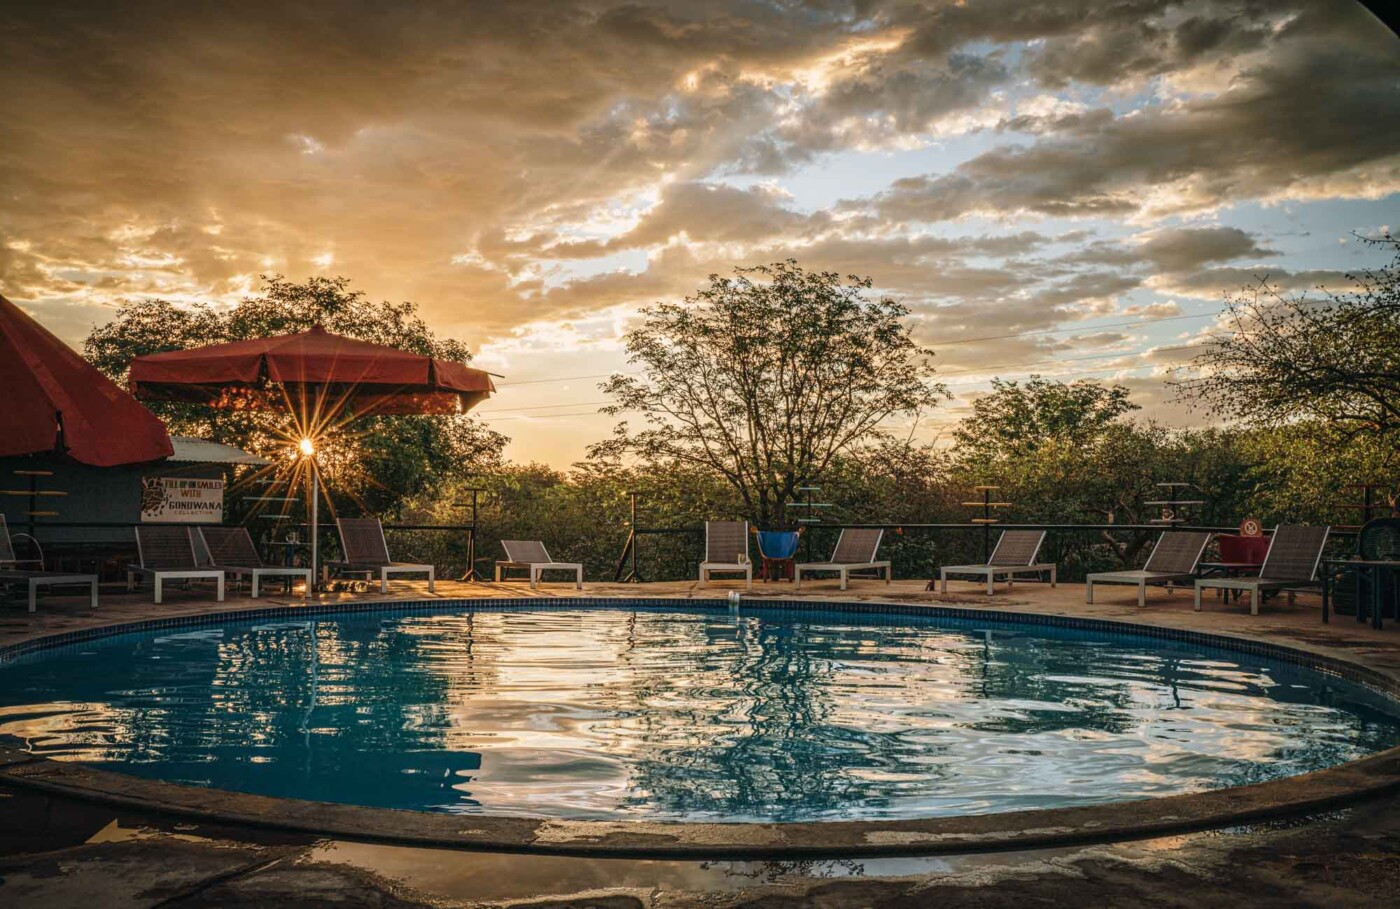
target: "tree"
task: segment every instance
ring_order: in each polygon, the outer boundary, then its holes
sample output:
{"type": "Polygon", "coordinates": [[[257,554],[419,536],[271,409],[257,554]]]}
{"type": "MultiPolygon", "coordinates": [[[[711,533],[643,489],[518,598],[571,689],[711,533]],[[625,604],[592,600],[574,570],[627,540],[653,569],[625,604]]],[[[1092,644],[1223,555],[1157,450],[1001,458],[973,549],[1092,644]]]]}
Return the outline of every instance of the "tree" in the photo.
{"type": "Polygon", "coordinates": [[[1362,241],[1393,253],[1389,265],[1348,276],[1357,288],[1340,294],[1323,291],[1324,297],[1288,296],[1266,279],[1226,299],[1230,331],[1212,342],[1193,362],[1195,376],[1174,383],[1179,397],[1196,405],[1220,409],[1254,425],[1277,427],[1308,418],[1328,423],[1347,435],[1364,434],[1391,439],[1400,429],[1400,242],[1387,234],[1379,239],[1362,241]]]}
{"type": "Polygon", "coordinates": [[[916,414],[947,396],[944,387],[931,382],[931,357],[913,341],[903,320],[909,310],[890,298],[868,299],[869,279],[806,271],[790,260],[767,266],[735,269],[734,277],[710,276],[709,285],[680,303],[662,302],[642,311],[643,324],[625,336],[630,362],[642,365],[645,377],[615,375],[601,386],[614,400],[605,413],[640,412],[646,427],[634,431],[623,421],[612,438],[592,447],[594,457],[638,456],[646,461],[697,466],[717,472],[737,491],[748,517],[767,527],[784,521],[784,508],[798,487],[814,482],[839,454],[883,435],[881,423],[892,416],[916,414]]]}
{"type": "MultiPolygon", "coordinates": [[[[262,294],[247,297],[227,311],[205,304],[179,307],[165,300],[149,299],[124,304],[111,323],[94,329],[84,343],[85,357],[105,373],[124,385],[131,360],[145,354],[303,331],[318,323],[333,332],[444,359],[468,363],[471,354],[460,341],[436,338],[418,315],[415,303],[372,302],[344,277],[314,277],[298,284],[277,276],[263,276],[262,294]]],[[[392,416],[363,418],[337,430],[327,439],[319,464],[327,480],[327,492],[372,514],[395,511],[411,493],[426,491],[456,470],[498,463],[507,439],[464,416],[392,416]]],[[[212,438],[286,464],[289,447],[286,414],[220,410],[200,405],[151,402],[148,406],[163,418],[172,433],[212,438]]]]}
{"type": "Polygon", "coordinates": [[[1012,380],[992,379],[993,391],[973,402],[971,416],[961,421],[954,433],[960,459],[966,462],[983,462],[1027,453],[1048,442],[1055,441],[1073,446],[1094,442],[1124,414],[1140,408],[1129,400],[1129,389],[1118,385],[1107,386],[1084,380],[1067,383],[1033,375],[1024,385],[1012,380]]]}

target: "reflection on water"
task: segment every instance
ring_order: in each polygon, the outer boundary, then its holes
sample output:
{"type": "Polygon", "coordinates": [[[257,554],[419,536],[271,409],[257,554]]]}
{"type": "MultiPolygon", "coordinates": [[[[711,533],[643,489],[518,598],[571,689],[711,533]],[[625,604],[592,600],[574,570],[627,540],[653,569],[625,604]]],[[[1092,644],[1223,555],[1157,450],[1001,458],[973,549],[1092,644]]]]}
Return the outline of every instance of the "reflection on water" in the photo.
{"type": "Polygon", "coordinates": [[[1221,651],[1043,628],[815,612],[726,612],[520,609],[395,616],[371,614],[114,638],[0,666],[0,732],[20,736],[44,756],[105,764],[138,775],[271,795],[460,813],[743,820],[864,819],[996,812],[1149,797],[1268,779],[1332,765],[1400,742],[1400,718],[1388,702],[1350,683],[1221,651]]]}

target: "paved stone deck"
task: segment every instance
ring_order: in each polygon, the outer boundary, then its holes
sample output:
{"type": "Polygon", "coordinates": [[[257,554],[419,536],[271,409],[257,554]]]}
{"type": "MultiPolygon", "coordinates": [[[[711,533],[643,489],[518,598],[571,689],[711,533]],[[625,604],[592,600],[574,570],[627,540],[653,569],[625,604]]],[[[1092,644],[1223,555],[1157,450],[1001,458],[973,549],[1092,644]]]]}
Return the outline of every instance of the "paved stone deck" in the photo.
{"type": "MultiPolygon", "coordinates": [[[[189,823],[24,791],[0,789],[0,902],[17,906],[462,906],[469,905],[655,907],[684,906],[1005,906],[1093,904],[1109,906],[1391,906],[1400,887],[1400,799],[1389,797],[1322,817],[1231,831],[1167,837],[1137,843],[960,857],[789,862],[654,861],[499,855],[356,843],[189,823]]],[[[1115,619],[1259,638],[1336,655],[1400,677],[1400,629],[1373,630],[1344,616],[1322,626],[1316,597],[1301,597],[1295,606],[1271,600],[1255,618],[1242,606],[1208,598],[1204,612],[1193,613],[1188,595],[1153,592],[1146,609],[1138,609],[1130,588],[1103,590],[1094,606],[1082,603],[1082,586],[1025,584],[989,597],[974,584],[952,584],[947,597],[924,591],[922,581],[854,584],[844,593],[832,582],[807,585],[796,595],[789,584],[756,585],[753,596],[888,600],[1115,619]]],[[[0,607],[0,646],[60,631],[160,616],[301,603],[299,598],[231,596],[223,605],[177,588],[157,607],[144,594],[106,593],[95,613],[80,598],[48,597],[31,616],[20,603],[0,607]]],[[[719,584],[700,592],[693,582],[634,585],[588,584],[584,596],[722,596],[737,585],[719,584]]],[[[444,599],[511,596],[572,597],[572,587],[549,585],[533,595],[524,584],[442,584],[435,595],[444,599]]],[[[422,584],[397,584],[388,599],[428,597],[422,584]]]]}

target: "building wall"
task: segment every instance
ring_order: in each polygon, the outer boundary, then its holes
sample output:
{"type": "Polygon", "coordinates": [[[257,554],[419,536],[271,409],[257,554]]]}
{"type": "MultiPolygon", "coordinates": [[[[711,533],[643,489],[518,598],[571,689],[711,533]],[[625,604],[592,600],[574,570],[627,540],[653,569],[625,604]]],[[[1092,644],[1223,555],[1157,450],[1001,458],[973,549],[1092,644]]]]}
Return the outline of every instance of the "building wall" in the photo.
{"type": "MultiPolygon", "coordinates": [[[[0,458],[0,490],[28,490],[30,477],[14,475],[14,470],[51,470],[54,476],[38,478],[38,489],[65,491],[64,497],[39,497],[38,510],[57,511],[57,516],[34,518],[35,535],[41,543],[81,543],[135,544],[131,527],[105,528],[77,528],[54,526],[72,522],[114,523],[128,525],[140,523],[141,480],[149,476],[213,479],[226,478],[230,468],[222,464],[162,462],[153,465],[100,468],[64,462],[51,456],[0,458]]],[[[12,531],[29,532],[30,499],[26,496],[1,495],[0,509],[12,531]]]]}

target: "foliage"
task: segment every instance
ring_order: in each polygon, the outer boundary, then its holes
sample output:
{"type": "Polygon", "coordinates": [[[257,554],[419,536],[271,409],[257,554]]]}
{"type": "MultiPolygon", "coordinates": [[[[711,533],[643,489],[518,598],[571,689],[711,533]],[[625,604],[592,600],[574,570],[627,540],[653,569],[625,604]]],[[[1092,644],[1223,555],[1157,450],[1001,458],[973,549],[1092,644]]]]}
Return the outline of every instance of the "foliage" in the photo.
{"type": "MultiPolygon", "coordinates": [[[[178,306],[166,300],[150,299],[123,304],[112,323],[94,329],[83,346],[88,359],[119,383],[125,383],[130,360],[145,354],[196,347],[216,343],[304,331],[319,323],[332,332],[444,359],[467,362],[471,355],[461,342],[435,337],[411,303],[373,302],[342,277],[315,277],[298,284],[277,276],[265,276],[261,295],[247,297],[228,310],[205,304],[178,306]]],[[[364,418],[335,430],[323,442],[319,463],[335,508],[379,514],[395,512],[410,494],[430,489],[458,470],[498,464],[506,439],[467,416],[387,416],[364,418]]],[[[288,416],[278,413],[225,411],[198,405],[152,402],[148,405],[166,421],[171,433],[211,438],[287,464],[290,446],[288,416]]]]}
{"type": "Polygon", "coordinates": [[[1256,426],[1281,426],[1300,420],[1319,420],[1349,434],[1367,434],[1393,441],[1400,433],[1400,242],[1386,234],[1381,239],[1363,241],[1392,252],[1392,260],[1386,266],[1347,277],[1357,288],[1343,293],[1324,293],[1324,297],[1288,296],[1265,279],[1226,300],[1232,331],[1211,343],[1193,363],[1197,376],[1177,382],[1177,393],[1185,400],[1224,411],[1256,426]]]}
{"type": "MultiPolygon", "coordinates": [[[[1080,381],[1068,383],[1034,377],[1025,384],[995,380],[993,392],[974,403],[973,413],[955,429],[954,478],[963,489],[986,483],[1002,486],[996,496],[1014,503],[1012,512],[998,516],[1013,522],[1048,523],[1143,524],[1159,515],[1141,503],[1162,497],[1155,483],[1171,480],[1190,482],[1209,504],[1191,516],[1198,522],[1236,513],[1235,497],[1249,467],[1232,434],[1215,431],[1173,431],[1157,424],[1132,422],[1125,417],[1137,407],[1129,402],[1127,388],[1080,381]]],[[[1072,575],[1076,566],[1101,567],[1106,554],[1125,564],[1136,560],[1154,535],[1140,532],[1126,534],[1104,531],[1096,539],[1080,534],[1057,541],[1058,558],[1072,575]]]]}
{"type": "Polygon", "coordinates": [[[733,277],[710,276],[709,285],[680,303],[663,302],[643,311],[643,324],[625,336],[631,362],[642,365],[646,376],[614,375],[602,388],[615,399],[605,413],[640,412],[646,428],[633,430],[624,421],[612,438],[593,447],[594,457],[639,456],[643,463],[689,465],[722,476],[738,494],[744,514],[764,527],[785,522],[784,508],[798,489],[824,474],[836,458],[882,436],[882,421],[935,406],[947,392],[930,382],[930,357],[914,343],[903,320],[909,310],[889,298],[867,299],[870,279],[807,271],[790,261],[736,271],[733,277]]]}
{"type": "Polygon", "coordinates": [[[1025,384],[999,379],[992,379],[993,391],[973,402],[971,416],[960,423],[954,434],[960,460],[967,464],[1024,454],[1044,444],[1074,445],[1093,442],[1122,416],[1139,407],[1129,401],[1129,389],[1082,380],[1070,383],[1048,380],[1034,374],[1025,384]]]}

